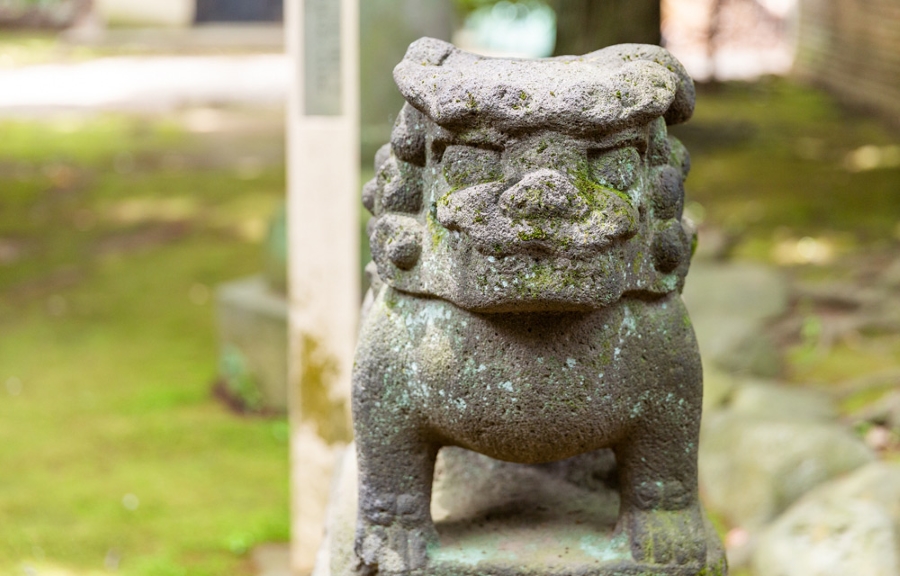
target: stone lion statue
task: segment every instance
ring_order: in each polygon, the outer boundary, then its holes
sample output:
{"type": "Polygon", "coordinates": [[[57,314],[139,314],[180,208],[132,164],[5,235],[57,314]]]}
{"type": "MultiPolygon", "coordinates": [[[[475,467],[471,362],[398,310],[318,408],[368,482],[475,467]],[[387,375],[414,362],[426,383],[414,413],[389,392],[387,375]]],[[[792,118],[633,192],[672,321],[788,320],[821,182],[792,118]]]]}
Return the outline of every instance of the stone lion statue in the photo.
{"type": "Polygon", "coordinates": [[[537,60],[497,59],[466,53],[445,42],[426,38],[414,42],[393,74],[406,102],[396,121],[390,142],[376,154],[376,177],[363,188],[363,203],[373,216],[368,229],[374,265],[353,375],[353,409],[360,473],[356,552],[361,573],[413,573],[427,569],[430,551],[439,541],[428,510],[435,458],[442,446],[458,446],[504,461],[532,464],[549,463],[608,448],[615,456],[621,499],[617,531],[627,536],[634,561],[642,565],[706,567],[707,541],[697,494],[697,449],[702,393],[701,363],[691,323],[679,294],[689,267],[694,231],[681,216],[689,155],[666,128],[690,118],[696,93],[689,75],[667,51],[655,45],[617,45],[586,55],[537,60]]]}

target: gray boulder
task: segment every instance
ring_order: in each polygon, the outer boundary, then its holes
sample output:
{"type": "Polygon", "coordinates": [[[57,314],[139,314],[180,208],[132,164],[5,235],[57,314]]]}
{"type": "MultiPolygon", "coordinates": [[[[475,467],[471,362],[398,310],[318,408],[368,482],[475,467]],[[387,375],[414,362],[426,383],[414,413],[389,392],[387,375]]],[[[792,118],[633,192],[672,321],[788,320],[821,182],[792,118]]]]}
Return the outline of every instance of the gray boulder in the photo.
{"type": "Polygon", "coordinates": [[[766,530],[761,536],[753,558],[754,572],[761,576],[895,576],[900,573],[900,464],[880,462],[870,464],[848,476],[823,485],[800,500],[766,530]]]}
{"type": "Polygon", "coordinates": [[[786,312],[789,301],[789,290],[784,278],[773,268],[748,263],[712,264],[700,260],[692,267],[691,276],[684,286],[683,298],[689,310],[704,361],[728,371],[772,378],[781,370],[778,349],[764,331],[766,323],[786,312]]]}
{"type": "Polygon", "coordinates": [[[752,530],[757,529],[775,517],[812,488],[830,479],[865,465],[874,459],[872,452],[858,439],[838,424],[812,421],[784,421],[745,415],[726,410],[706,416],[701,434],[699,469],[701,490],[708,505],[726,516],[731,524],[752,530]]]}
{"type": "Polygon", "coordinates": [[[819,421],[824,422],[836,420],[838,414],[836,406],[830,397],[822,392],[775,382],[751,379],[741,382],[731,395],[730,408],[736,413],[765,420],[804,421],[819,421]]]}

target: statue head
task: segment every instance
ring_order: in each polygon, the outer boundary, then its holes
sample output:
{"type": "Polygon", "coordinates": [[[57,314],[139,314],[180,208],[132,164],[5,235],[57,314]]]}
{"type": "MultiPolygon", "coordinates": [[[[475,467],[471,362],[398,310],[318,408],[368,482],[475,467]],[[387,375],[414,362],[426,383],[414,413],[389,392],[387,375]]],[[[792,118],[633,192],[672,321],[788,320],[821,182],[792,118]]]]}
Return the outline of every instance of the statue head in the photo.
{"type": "Polygon", "coordinates": [[[694,108],[694,85],[682,66],[663,47],[633,44],[617,45],[584,56],[531,60],[488,58],[464,52],[445,42],[424,37],[413,44],[393,74],[406,102],[394,125],[390,142],[375,155],[376,177],[363,189],[363,202],[373,216],[368,229],[373,257],[381,280],[401,291],[445,299],[465,309],[483,312],[583,311],[603,308],[627,294],[662,295],[681,288],[689,265],[695,233],[681,215],[689,157],[683,145],[667,133],[667,126],[688,120],[694,108]]]}

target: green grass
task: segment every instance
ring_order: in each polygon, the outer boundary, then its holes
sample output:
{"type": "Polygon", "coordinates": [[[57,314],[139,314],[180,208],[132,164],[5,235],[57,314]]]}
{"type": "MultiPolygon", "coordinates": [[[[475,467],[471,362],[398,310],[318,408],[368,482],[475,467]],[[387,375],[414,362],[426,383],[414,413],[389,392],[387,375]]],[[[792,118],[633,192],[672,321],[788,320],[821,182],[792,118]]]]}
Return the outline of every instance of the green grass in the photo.
{"type": "Polygon", "coordinates": [[[284,418],[237,417],[211,398],[210,387],[215,376],[216,348],[211,290],[217,283],[262,269],[260,238],[266,219],[284,195],[283,164],[266,166],[256,177],[241,179],[230,166],[205,162],[205,142],[169,123],[109,115],[76,122],[4,122],[0,127],[0,241],[14,254],[0,264],[0,465],[0,574],[22,574],[25,565],[56,568],[67,574],[105,573],[105,565],[118,564],[118,572],[127,575],[250,574],[246,551],[257,542],[288,540],[287,426],[284,418]],[[188,162],[166,169],[165,156],[175,153],[188,162]]]}

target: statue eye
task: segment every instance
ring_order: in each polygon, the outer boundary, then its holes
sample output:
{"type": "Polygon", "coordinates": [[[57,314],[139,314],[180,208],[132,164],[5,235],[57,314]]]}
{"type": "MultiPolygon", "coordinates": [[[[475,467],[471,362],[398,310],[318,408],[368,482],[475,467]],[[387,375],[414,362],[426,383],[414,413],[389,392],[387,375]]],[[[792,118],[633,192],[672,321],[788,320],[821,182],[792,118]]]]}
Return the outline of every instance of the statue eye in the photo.
{"type": "Polygon", "coordinates": [[[589,154],[592,178],[601,185],[624,191],[630,188],[634,183],[641,161],[641,157],[636,148],[631,146],[589,154]]]}
{"type": "Polygon", "coordinates": [[[461,188],[496,181],[502,178],[503,174],[501,163],[501,155],[499,151],[462,145],[448,145],[445,150],[442,157],[443,174],[452,188],[461,188]]]}

